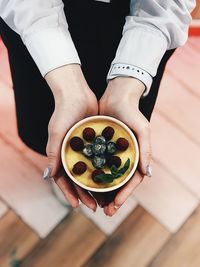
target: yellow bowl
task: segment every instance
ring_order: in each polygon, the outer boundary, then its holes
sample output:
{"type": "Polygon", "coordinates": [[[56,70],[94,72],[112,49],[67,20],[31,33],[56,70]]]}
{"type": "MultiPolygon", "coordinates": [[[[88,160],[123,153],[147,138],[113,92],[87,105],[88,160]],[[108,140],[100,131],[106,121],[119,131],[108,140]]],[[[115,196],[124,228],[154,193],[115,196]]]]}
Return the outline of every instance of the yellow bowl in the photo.
{"type": "MultiPolygon", "coordinates": [[[[136,170],[138,164],[139,158],[139,148],[137,140],[134,134],[130,128],[126,124],[119,120],[115,118],[110,116],[101,115],[97,115],[84,118],[84,119],[79,121],[70,128],[65,137],[62,144],[61,153],[61,158],[64,169],[67,174],[71,180],[81,187],[87,190],[97,192],[108,192],[117,189],[125,184],[129,180],[130,180],[136,170]],[[123,137],[129,140],[129,147],[124,151],[118,151],[114,154],[120,156],[122,163],[120,169],[128,158],[130,158],[130,165],[128,169],[125,174],[120,177],[116,179],[111,183],[106,183],[98,184],[93,181],[91,177],[91,172],[95,169],[92,164],[90,160],[81,153],[76,151],[72,150],[69,144],[70,138],[74,136],[78,136],[85,140],[82,136],[82,132],[85,127],[91,127],[95,129],[96,135],[100,135],[104,127],[111,126],[115,129],[115,133],[113,137],[110,141],[116,141],[118,137],[123,137]],[[87,166],[86,172],[80,175],[76,175],[71,171],[74,164],[79,160],[86,162],[87,166]]],[[[110,173],[109,169],[105,167],[104,169],[105,173],[110,173]]]]}

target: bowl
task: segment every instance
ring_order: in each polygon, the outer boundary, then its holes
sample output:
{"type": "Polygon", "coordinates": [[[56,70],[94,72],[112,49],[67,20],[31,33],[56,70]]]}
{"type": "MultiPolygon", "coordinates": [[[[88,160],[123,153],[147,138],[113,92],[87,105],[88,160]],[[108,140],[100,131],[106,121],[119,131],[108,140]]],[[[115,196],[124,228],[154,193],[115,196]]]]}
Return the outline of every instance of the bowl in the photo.
{"type": "MultiPolygon", "coordinates": [[[[61,158],[63,167],[66,173],[71,180],[78,185],[83,188],[90,191],[97,192],[107,192],[115,190],[119,188],[129,181],[132,177],[135,172],[138,165],[139,157],[139,148],[138,143],[136,137],[133,132],[126,124],[119,120],[113,117],[104,115],[97,115],[84,118],[76,123],[69,129],[64,138],[62,143],[61,152],[61,158]],[[89,141],[84,139],[83,134],[83,130],[89,127],[95,130],[96,137],[102,136],[102,132],[105,127],[111,127],[115,130],[113,137],[110,139],[106,139],[106,149],[108,149],[107,142],[113,142],[119,146],[117,142],[118,138],[124,138],[128,140],[129,146],[125,150],[121,150],[123,147],[120,146],[120,151],[119,149],[113,154],[108,156],[106,153],[107,158],[114,156],[120,157],[121,161],[121,165],[117,167],[118,170],[124,167],[125,163],[130,163],[128,168],[125,173],[116,179],[111,182],[97,182],[92,179],[92,172],[96,169],[100,169],[98,164],[98,168],[94,167],[94,154],[92,157],[84,155],[82,149],[79,151],[75,151],[70,144],[71,137],[77,136],[82,139],[85,145],[91,144],[88,146],[94,148],[91,143],[95,140],[101,141],[101,138],[94,139],[89,141]],[[88,166],[85,172],[81,174],[75,174],[73,171],[73,165],[79,161],[83,161],[88,166]]],[[[111,173],[111,168],[106,165],[103,165],[106,167],[102,168],[106,174],[111,173]]],[[[99,151],[94,149],[92,150],[95,154],[99,151]]],[[[99,156],[98,154],[95,158],[96,160],[99,156]]],[[[111,150],[107,150],[105,151],[114,152],[111,150]]],[[[102,156],[103,160],[104,162],[104,156],[102,156]]],[[[104,146],[100,147],[104,149],[104,146]]],[[[96,165],[99,160],[96,161],[96,165]]]]}

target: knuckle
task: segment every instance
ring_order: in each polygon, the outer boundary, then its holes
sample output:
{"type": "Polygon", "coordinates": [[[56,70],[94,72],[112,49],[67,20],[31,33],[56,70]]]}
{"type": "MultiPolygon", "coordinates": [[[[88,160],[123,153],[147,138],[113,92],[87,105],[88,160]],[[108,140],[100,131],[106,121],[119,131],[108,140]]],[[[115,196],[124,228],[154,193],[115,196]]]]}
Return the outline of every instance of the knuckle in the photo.
{"type": "Polygon", "coordinates": [[[145,152],[145,156],[148,158],[151,158],[152,156],[152,152],[148,150],[148,151],[145,152]]]}
{"type": "Polygon", "coordinates": [[[49,131],[50,138],[51,137],[53,137],[54,138],[60,135],[59,132],[59,130],[58,129],[54,127],[55,128],[51,128],[49,131]]]}
{"type": "Polygon", "coordinates": [[[47,148],[47,154],[49,159],[51,160],[55,160],[57,157],[57,156],[56,152],[52,151],[49,151],[47,148]]]}

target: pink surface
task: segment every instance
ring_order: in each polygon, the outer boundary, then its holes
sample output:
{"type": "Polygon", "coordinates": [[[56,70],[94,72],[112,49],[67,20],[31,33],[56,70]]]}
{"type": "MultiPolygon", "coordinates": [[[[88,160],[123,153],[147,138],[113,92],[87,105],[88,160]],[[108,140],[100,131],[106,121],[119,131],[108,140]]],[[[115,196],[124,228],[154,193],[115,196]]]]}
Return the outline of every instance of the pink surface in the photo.
{"type": "MultiPolygon", "coordinates": [[[[143,206],[147,210],[171,231],[176,231],[180,226],[188,217],[195,208],[200,197],[200,169],[199,165],[200,151],[200,126],[199,122],[200,100],[200,37],[190,37],[186,45],[178,49],[168,63],[151,123],[152,133],[152,143],[153,153],[155,160],[152,179],[156,180],[151,183],[149,179],[136,193],[136,202],[143,206]],[[175,217],[177,208],[180,215],[175,217]],[[172,196],[174,201],[177,205],[172,204],[172,196]]],[[[26,172],[24,169],[24,160],[27,160],[29,168],[29,174],[34,177],[35,173],[40,173],[46,165],[46,158],[41,156],[27,148],[20,140],[17,134],[16,123],[14,100],[6,50],[0,41],[0,138],[3,142],[0,148],[2,155],[6,148],[6,144],[15,151],[14,160],[18,161],[16,169],[9,169],[7,174],[4,167],[4,176],[13,174],[13,177],[20,177],[20,172],[16,176],[16,172],[19,168],[21,173],[26,172]],[[20,154],[20,158],[16,156],[20,154]]],[[[98,225],[102,225],[102,231],[105,227],[105,220],[100,221],[98,216],[98,225]]],[[[12,153],[4,152],[12,160],[12,153]]],[[[17,208],[19,213],[20,205],[17,208]]],[[[5,184],[4,188],[8,188],[5,184]]]]}

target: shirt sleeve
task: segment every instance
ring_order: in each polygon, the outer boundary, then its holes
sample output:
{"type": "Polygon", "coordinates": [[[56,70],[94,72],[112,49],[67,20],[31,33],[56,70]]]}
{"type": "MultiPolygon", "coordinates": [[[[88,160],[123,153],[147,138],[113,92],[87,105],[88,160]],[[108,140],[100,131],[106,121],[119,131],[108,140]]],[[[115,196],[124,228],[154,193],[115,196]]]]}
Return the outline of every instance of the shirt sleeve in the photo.
{"type": "Polygon", "coordinates": [[[43,77],[50,71],[63,65],[73,63],[82,64],[68,29],[68,25],[63,8],[64,6],[62,0],[30,0],[26,1],[22,0],[0,0],[0,15],[7,25],[13,30],[20,35],[21,38],[39,69],[43,77]]]}
{"type": "Polygon", "coordinates": [[[186,42],[188,35],[188,29],[192,19],[190,14],[195,6],[195,0],[167,0],[163,1],[157,0],[139,0],[141,1],[131,0],[130,5],[130,12],[128,16],[126,16],[125,24],[123,28],[122,37],[118,46],[115,57],[111,63],[111,66],[107,78],[115,75],[115,70],[114,65],[123,64],[127,64],[143,70],[153,77],[156,75],[158,66],[166,50],[172,49],[181,46],[186,42]]]}

